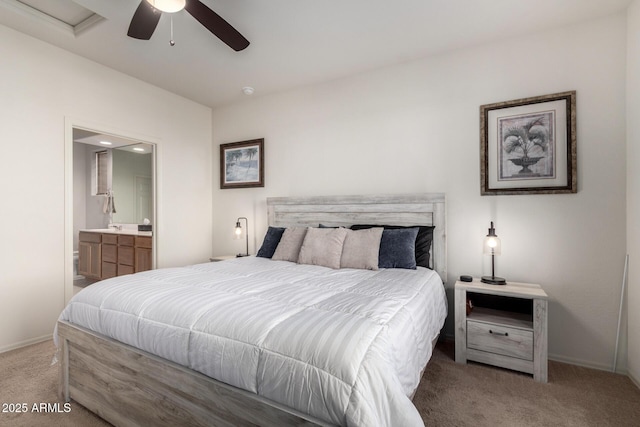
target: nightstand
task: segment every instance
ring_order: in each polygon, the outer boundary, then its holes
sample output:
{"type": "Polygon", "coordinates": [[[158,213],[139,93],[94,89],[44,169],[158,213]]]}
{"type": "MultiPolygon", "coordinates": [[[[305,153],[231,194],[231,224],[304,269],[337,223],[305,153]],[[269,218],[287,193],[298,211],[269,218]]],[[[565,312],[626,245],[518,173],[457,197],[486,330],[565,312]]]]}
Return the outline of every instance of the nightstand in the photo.
{"type": "Polygon", "coordinates": [[[539,285],[509,282],[505,285],[492,285],[483,283],[477,278],[470,282],[457,281],[455,286],[455,360],[459,363],[465,363],[469,360],[532,374],[536,381],[547,382],[547,328],[548,296],[539,285]],[[467,315],[469,300],[473,306],[467,315]]]}
{"type": "Polygon", "coordinates": [[[223,256],[210,257],[210,262],[217,262],[236,258],[236,255],[225,255],[223,256]]]}

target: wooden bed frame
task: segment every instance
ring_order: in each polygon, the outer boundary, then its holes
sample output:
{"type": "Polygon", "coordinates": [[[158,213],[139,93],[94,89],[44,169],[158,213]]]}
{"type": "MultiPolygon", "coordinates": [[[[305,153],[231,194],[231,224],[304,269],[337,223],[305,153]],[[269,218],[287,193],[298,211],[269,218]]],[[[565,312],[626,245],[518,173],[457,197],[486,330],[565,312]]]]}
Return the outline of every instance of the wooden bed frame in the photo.
{"type": "MultiPolygon", "coordinates": [[[[318,419],[244,390],[226,384],[174,363],[61,320],[58,324],[59,350],[59,395],[66,403],[72,399],[116,426],[174,426],[179,425],[202,426],[229,426],[252,425],[271,426],[330,425],[318,419]]],[[[300,226],[370,224],[418,225],[435,225],[432,258],[433,267],[446,283],[446,226],[444,193],[407,195],[292,198],[267,198],[269,226],[300,226]]]]}

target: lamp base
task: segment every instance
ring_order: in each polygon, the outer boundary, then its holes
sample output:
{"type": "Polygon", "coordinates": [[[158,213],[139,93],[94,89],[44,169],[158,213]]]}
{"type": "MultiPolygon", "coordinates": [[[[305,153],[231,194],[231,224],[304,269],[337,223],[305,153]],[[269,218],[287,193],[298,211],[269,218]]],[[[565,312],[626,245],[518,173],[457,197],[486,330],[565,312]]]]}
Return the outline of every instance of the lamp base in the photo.
{"type": "Polygon", "coordinates": [[[504,278],[492,276],[482,276],[481,281],[483,283],[485,283],[495,285],[506,285],[506,281],[504,278]]]}
{"type": "Polygon", "coordinates": [[[237,258],[242,257],[246,257],[250,255],[247,254],[237,254],[236,256],[237,258]]]}

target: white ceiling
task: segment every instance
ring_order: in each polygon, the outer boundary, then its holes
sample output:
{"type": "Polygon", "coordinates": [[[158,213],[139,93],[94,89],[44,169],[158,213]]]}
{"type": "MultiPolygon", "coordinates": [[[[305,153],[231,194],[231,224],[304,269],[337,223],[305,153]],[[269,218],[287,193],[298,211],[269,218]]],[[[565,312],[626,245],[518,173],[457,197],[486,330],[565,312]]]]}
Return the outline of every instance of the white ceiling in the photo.
{"type": "MultiPolygon", "coordinates": [[[[46,0],[46,2],[67,3],[72,1],[106,18],[82,32],[65,31],[14,7],[15,0],[0,0],[0,23],[213,108],[242,100],[244,85],[256,88],[253,97],[333,79],[442,52],[565,25],[619,12],[625,9],[632,0],[201,0],[243,34],[252,43],[245,51],[235,52],[217,39],[184,10],[173,15],[175,46],[170,47],[170,17],[164,13],[151,41],[142,41],[126,37],[129,22],[141,0],[46,0]]],[[[36,0],[22,0],[38,4],[36,0]]]]}

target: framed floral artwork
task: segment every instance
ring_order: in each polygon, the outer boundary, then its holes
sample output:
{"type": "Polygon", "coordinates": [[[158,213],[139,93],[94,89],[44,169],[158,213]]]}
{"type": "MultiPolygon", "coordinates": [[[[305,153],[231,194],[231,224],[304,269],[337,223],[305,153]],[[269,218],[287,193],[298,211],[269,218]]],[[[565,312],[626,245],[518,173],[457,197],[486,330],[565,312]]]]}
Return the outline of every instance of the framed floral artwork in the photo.
{"type": "Polygon", "coordinates": [[[480,107],[480,165],[481,195],[536,194],[577,193],[576,118],[576,91],[559,93],[484,105],[480,107]]]}

